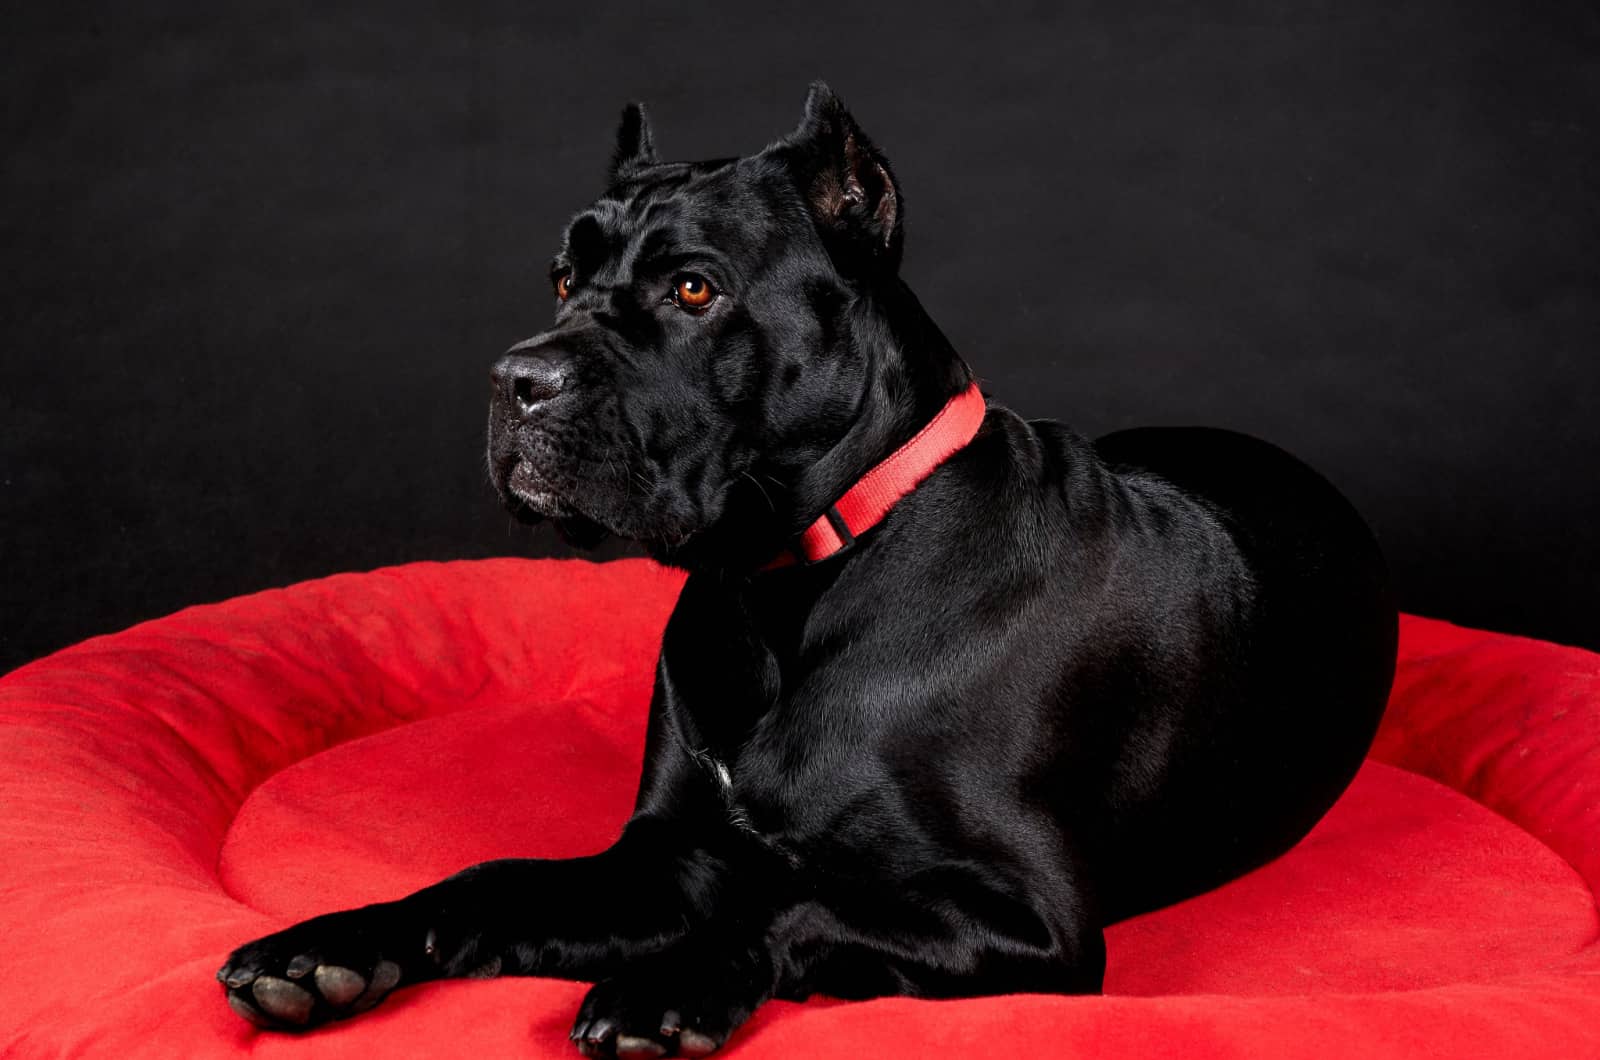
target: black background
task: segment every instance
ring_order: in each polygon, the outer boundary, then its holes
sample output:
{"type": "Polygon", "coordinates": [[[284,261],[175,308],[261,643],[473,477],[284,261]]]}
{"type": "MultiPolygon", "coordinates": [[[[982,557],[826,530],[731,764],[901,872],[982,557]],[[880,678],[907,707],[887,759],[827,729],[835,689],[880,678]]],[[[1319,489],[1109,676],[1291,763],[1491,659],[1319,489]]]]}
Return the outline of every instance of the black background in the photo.
{"type": "Polygon", "coordinates": [[[810,78],[827,77],[895,162],[908,198],[907,274],[993,393],[1028,414],[1063,418],[1088,435],[1140,423],[1210,423],[1261,434],[1304,456],[1341,485],[1379,530],[1408,610],[1600,648],[1596,399],[1600,345],[1600,21],[1589,3],[1420,3],[969,5],[807,3],[792,6],[476,4],[273,5],[24,6],[7,14],[0,73],[4,112],[4,284],[0,286],[0,670],[87,635],[195,603],[326,573],[418,559],[550,551],[552,538],[508,525],[481,470],[487,367],[497,352],[550,319],[545,264],[563,220],[597,193],[621,103],[646,100],[668,158],[751,152],[793,127],[810,78]]]}

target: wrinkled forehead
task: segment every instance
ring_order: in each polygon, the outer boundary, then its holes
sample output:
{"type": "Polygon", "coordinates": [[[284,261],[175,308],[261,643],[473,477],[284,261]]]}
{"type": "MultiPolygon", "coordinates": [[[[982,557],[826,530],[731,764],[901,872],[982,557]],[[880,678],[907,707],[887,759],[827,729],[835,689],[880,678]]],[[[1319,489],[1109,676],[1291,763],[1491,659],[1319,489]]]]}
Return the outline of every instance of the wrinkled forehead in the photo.
{"type": "Polygon", "coordinates": [[[741,159],[714,162],[653,166],[638,178],[615,186],[571,220],[563,241],[563,254],[578,274],[600,282],[622,282],[642,273],[709,258],[747,278],[771,253],[775,244],[791,227],[784,219],[793,215],[794,194],[777,175],[741,159]]]}

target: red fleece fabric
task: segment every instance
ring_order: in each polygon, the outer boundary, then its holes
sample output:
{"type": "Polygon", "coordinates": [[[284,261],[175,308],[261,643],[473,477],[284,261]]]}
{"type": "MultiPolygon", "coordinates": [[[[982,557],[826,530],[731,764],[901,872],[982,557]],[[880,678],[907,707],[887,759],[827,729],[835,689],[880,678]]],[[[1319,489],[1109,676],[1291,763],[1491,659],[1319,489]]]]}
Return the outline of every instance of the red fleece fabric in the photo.
{"type": "MultiPolygon", "coordinates": [[[[258,1031],[228,1012],[213,973],[231,947],[308,915],[399,895],[483,858],[588,854],[615,837],[632,803],[655,653],[681,578],[647,563],[495,560],[404,567],[332,578],[193,609],[74,647],[0,678],[0,1048],[4,1056],[576,1056],[565,1037],[584,985],[538,978],[451,982],[401,989],[371,1014],[299,1037],[258,1031]]],[[[769,1003],[726,1047],[728,1057],[1078,1055],[1144,1057],[1600,1056],[1600,955],[1593,887],[1600,878],[1600,655],[1407,616],[1397,686],[1371,761],[1331,814],[1286,857],[1216,891],[1111,928],[1105,996],[769,1003]]]]}

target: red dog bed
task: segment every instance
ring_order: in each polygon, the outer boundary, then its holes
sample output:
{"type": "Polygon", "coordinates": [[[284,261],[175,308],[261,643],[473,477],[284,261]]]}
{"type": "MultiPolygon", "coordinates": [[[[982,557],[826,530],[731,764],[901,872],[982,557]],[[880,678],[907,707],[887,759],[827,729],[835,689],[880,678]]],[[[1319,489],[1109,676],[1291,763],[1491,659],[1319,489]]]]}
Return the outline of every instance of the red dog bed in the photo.
{"type": "MultiPolygon", "coordinates": [[[[233,946],[310,914],[399,895],[481,859],[510,855],[571,856],[598,850],[616,834],[632,802],[654,654],[680,578],[644,562],[497,561],[414,566],[333,578],[182,612],[54,655],[0,679],[0,1047],[6,1056],[447,1056],[576,1056],[565,1037],[584,985],[532,979],[437,983],[399,991],[373,1013],[302,1037],[258,1032],[228,1012],[212,973],[233,946]]],[[[728,1057],[1006,1055],[1163,1057],[1579,1056],[1600,1053],[1600,957],[1592,886],[1600,877],[1600,655],[1407,617],[1395,694],[1373,757],[1341,803],[1290,855],[1215,892],[1111,928],[1105,997],[1013,996],[956,1002],[770,1003],[728,1044],[728,1057]]]]}

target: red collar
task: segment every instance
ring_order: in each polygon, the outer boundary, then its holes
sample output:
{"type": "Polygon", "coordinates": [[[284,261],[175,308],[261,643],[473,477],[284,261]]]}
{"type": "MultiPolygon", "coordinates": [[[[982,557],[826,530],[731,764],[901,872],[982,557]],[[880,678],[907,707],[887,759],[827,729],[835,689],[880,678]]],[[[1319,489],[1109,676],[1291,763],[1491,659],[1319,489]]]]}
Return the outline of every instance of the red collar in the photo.
{"type": "Polygon", "coordinates": [[[933,470],[974,438],[986,415],[986,403],[976,382],[954,397],[915,436],[864,475],[796,539],[790,549],[760,569],[764,571],[796,564],[813,563],[839,553],[854,544],[855,538],[880,522],[900,499],[917,487],[933,470]]]}

